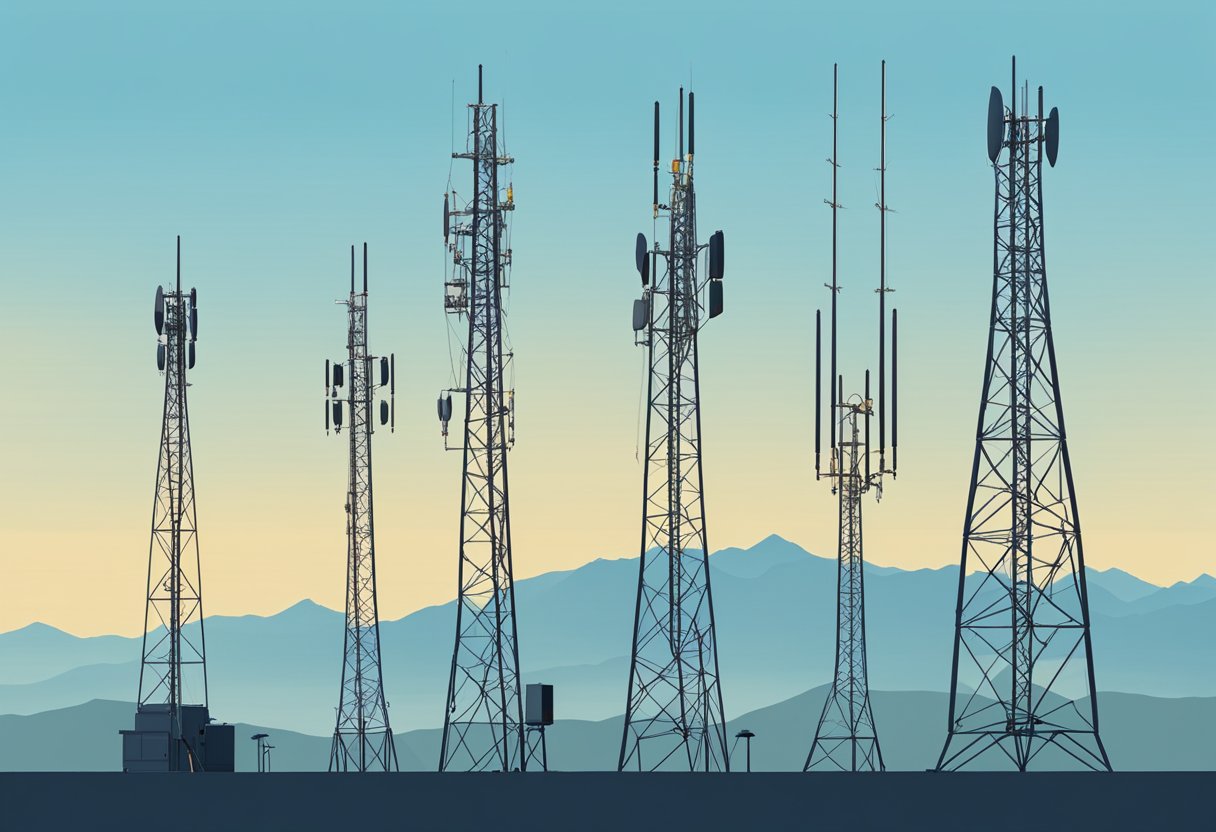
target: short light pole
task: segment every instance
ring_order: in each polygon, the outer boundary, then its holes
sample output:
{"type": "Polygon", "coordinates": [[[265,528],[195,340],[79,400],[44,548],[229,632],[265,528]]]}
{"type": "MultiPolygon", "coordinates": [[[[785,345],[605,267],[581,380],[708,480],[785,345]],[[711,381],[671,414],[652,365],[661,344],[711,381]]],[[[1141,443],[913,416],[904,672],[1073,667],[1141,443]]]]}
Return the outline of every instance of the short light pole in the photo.
{"type": "Polygon", "coordinates": [[[266,733],[257,733],[249,738],[257,743],[257,773],[265,773],[268,769],[268,751],[271,746],[267,746],[265,742],[269,735],[266,733]]]}
{"type": "Polygon", "coordinates": [[[750,751],[751,739],[756,735],[748,729],[744,729],[736,734],[736,739],[744,739],[746,744],[746,770],[749,774],[751,771],[751,758],[750,751]]]}

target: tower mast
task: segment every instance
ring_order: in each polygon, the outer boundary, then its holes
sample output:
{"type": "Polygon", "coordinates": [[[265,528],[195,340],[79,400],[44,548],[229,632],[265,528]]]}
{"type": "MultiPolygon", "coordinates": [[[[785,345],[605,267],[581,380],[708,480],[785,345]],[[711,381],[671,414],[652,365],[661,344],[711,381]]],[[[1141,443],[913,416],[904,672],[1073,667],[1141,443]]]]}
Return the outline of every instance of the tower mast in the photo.
{"type": "Polygon", "coordinates": [[[187,393],[189,372],[195,365],[198,319],[196,290],[183,291],[181,283],[181,240],[177,238],[176,284],[168,290],[157,287],[154,308],[158,369],[166,375],[147,576],[144,630],[135,729],[123,732],[123,771],[233,771],[232,725],[212,724],[209,712],[201,578],[187,393]]]}
{"type": "Polygon", "coordinates": [[[990,90],[987,152],[995,174],[993,289],[989,337],[970,486],[963,531],[947,737],[936,767],[941,770],[1002,765],[1019,770],[1080,766],[1107,771],[1112,767],[1100,737],[1082,539],[1066,433],[1049,306],[1043,237],[1042,164],[1044,152],[1053,167],[1057,158],[1059,118],[1055,108],[1044,118],[1041,86],[1034,115],[1027,99],[1018,110],[1015,58],[1008,109],[998,88],[990,90]]]}
{"type": "MultiPolygon", "coordinates": [[[[829,471],[825,474],[820,468],[821,399],[821,315],[816,316],[816,477],[828,476],[838,500],[838,593],[835,662],[832,687],[827,695],[804,770],[880,771],[885,768],[870,701],[865,625],[862,497],[871,491],[880,499],[885,475],[895,476],[894,451],[890,469],[886,464],[886,294],[891,291],[886,282],[885,255],[885,172],[886,127],[885,60],[881,70],[880,198],[876,205],[880,215],[879,267],[878,406],[880,433],[877,471],[872,467],[870,422],[875,410],[870,388],[870,372],[865,371],[863,393],[846,396],[843,376],[837,373],[837,302],[840,291],[836,267],[838,194],[838,67],[833,71],[833,113],[832,198],[826,201],[832,210],[832,282],[825,287],[831,291],[831,363],[829,421],[831,428],[829,471]]],[[[893,450],[895,431],[895,310],[892,314],[892,426],[893,450]]]]}
{"type": "Polygon", "coordinates": [[[379,425],[392,427],[395,420],[395,357],[376,357],[368,355],[368,275],[367,246],[364,242],[362,291],[355,289],[355,248],[351,247],[351,285],[347,305],[348,351],[346,362],[326,363],[326,429],[341,433],[344,413],[349,415],[349,462],[346,504],[347,557],[345,631],[340,696],[329,764],[329,771],[394,771],[398,765],[383,687],[376,581],[372,476],[372,438],[376,416],[372,410],[376,391],[389,387],[389,399],[379,401],[379,425]],[[346,385],[346,402],[341,401],[339,389],[346,385]]]}
{"type": "Polygon", "coordinates": [[[655,102],[653,216],[668,219],[669,248],[648,248],[644,235],[639,234],[635,254],[644,294],[634,307],[634,330],[648,354],[647,452],[644,473],[640,565],[626,712],[618,769],[729,770],[706,537],[697,341],[700,327],[722,312],[723,234],[717,230],[706,244],[697,244],[694,180],[695,118],[693,93],[688,94],[688,146],[684,152],[684,99],[680,90],[678,155],[672,163],[668,206],[659,204],[659,104],[655,102]],[[709,279],[698,279],[698,257],[708,249],[709,279]]]}
{"type": "Polygon", "coordinates": [[[463,442],[458,448],[463,454],[456,635],[446,704],[439,770],[512,770],[526,767],[511,547],[507,452],[513,441],[513,392],[507,385],[512,354],[506,338],[504,300],[511,257],[505,218],[514,208],[512,187],[500,188],[500,169],[514,162],[503,152],[498,135],[498,105],[484,103],[481,66],[478,67],[478,101],[470,106],[472,120],[468,151],[452,155],[473,162],[473,196],[464,209],[452,211],[449,191],[444,202],[444,238],[454,263],[446,284],[445,309],[467,319],[467,340],[464,351],[465,387],[443,391],[438,406],[446,447],[447,428],[452,412],[452,392],[465,395],[463,442]]]}

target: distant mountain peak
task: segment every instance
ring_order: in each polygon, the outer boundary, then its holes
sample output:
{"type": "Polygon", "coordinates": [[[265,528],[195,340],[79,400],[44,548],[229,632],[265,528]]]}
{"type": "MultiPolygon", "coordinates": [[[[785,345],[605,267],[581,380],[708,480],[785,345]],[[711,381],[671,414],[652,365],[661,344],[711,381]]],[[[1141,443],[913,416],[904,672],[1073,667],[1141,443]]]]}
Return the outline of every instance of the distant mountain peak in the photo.
{"type": "Polygon", "coordinates": [[[1092,585],[1102,588],[1121,601],[1132,602],[1157,592],[1162,587],[1148,582],[1123,570],[1114,567],[1103,570],[1097,570],[1091,567],[1087,571],[1087,581],[1092,585]]]}
{"type": "Polygon", "coordinates": [[[81,636],[47,623],[39,621],[35,621],[22,627],[4,633],[4,635],[38,639],[43,638],[54,638],[65,637],[71,639],[89,638],[86,636],[81,636]]]}
{"type": "Polygon", "coordinates": [[[810,553],[799,545],[776,534],[771,534],[747,548],[729,547],[715,551],[710,558],[714,568],[740,578],[757,578],[769,570],[783,565],[804,562],[809,559],[824,560],[810,553]]]}
{"type": "Polygon", "coordinates": [[[286,608],[281,612],[323,610],[327,612],[336,612],[336,611],[310,598],[305,598],[286,608]]]}
{"type": "Polygon", "coordinates": [[[797,546],[798,545],[775,533],[772,533],[765,537],[752,547],[749,548],[754,548],[775,543],[797,546]]]}

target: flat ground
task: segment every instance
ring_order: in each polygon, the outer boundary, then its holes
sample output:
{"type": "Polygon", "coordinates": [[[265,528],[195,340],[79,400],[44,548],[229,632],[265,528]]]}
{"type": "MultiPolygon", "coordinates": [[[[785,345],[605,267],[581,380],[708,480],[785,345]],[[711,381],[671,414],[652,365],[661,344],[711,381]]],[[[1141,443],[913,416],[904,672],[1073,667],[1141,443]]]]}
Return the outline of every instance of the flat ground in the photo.
{"type": "Polygon", "coordinates": [[[418,773],[350,775],[311,773],[232,774],[0,773],[0,829],[138,829],[170,826],[175,829],[435,829],[620,830],[690,829],[1029,830],[1182,830],[1215,828],[1207,798],[1216,790],[1216,772],[1018,773],[969,773],[891,772],[880,774],[731,773],[723,774],[518,773],[456,774],[418,773]]]}

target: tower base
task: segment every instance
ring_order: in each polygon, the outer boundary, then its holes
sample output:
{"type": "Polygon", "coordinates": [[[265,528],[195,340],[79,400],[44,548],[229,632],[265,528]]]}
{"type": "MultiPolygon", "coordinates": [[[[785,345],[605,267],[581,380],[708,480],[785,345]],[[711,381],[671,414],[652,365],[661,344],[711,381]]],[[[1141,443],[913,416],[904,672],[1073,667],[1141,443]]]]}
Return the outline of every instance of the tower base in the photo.
{"type": "Polygon", "coordinates": [[[165,704],[150,704],[137,707],[133,730],[119,731],[122,738],[122,772],[212,771],[217,772],[233,772],[235,751],[234,725],[228,724],[212,724],[207,706],[195,705],[180,706],[180,725],[174,726],[170,705],[165,704]]]}

